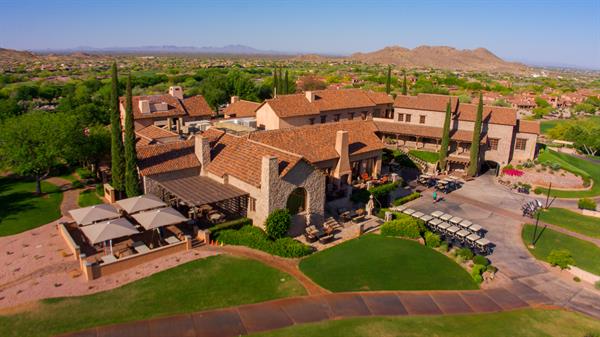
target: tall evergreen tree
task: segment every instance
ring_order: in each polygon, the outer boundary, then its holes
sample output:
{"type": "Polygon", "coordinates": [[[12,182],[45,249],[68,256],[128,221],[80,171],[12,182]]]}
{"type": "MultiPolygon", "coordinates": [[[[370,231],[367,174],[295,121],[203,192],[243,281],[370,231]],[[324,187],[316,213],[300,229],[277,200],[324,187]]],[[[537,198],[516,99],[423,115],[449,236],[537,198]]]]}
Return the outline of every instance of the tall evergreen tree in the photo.
{"type": "Polygon", "coordinates": [[[386,82],[386,93],[389,95],[391,92],[391,65],[388,65],[387,79],[386,82]]]}
{"type": "Polygon", "coordinates": [[[447,104],[445,117],[443,129],[443,133],[441,143],[439,164],[441,170],[445,170],[447,165],[447,159],[450,137],[449,132],[450,134],[451,110],[451,100],[450,98],[447,104]]]}
{"type": "Polygon", "coordinates": [[[284,78],[284,86],[283,91],[285,94],[289,94],[289,82],[288,71],[286,68],[284,78]]]}
{"type": "Polygon", "coordinates": [[[111,99],[111,163],[112,187],[116,190],[120,192],[124,191],[125,179],[124,174],[125,172],[124,150],[120,117],[119,100],[119,87],[117,69],[117,65],[115,61],[112,66],[112,76],[111,99]]]}
{"type": "Polygon", "coordinates": [[[279,84],[278,91],[279,93],[284,94],[284,86],[283,79],[282,70],[283,69],[279,68],[278,73],[278,79],[279,77],[278,86],[279,84]]]}
{"type": "Polygon", "coordinates": [[[480,92],[479,100],[474,128],[473,137],[470,152],[470,161],[468,171],[468,175],[473,177],[477,174],[479,161],[479,153],[482,124],[483,106],[483,102],[482,93],[480,92]]]}
{"type": "Polygon", "coordinates": [[[125,139],[124,143],[125,161],[125,190],[127,197],[131,197],[140,195],[139,180],[137,169],[137,156],[135,142],[135,135],[133,117],[131,78],[131,74],[128,75],[126,87],[126,99],[125,122],[125,139]]]}
{"type": "Polygon", "coordinates": [[[402,95],[407,95],[407,82],[406,71],[403,71],[403,82],[402,91],[402,95]]]}
{"type": "Polygon", "coordinates": [[[279,92],[278,93],[279,82],[278,84],[277,68],[274,68],[273,73],[273,96],[276,97],[279,92]]]}

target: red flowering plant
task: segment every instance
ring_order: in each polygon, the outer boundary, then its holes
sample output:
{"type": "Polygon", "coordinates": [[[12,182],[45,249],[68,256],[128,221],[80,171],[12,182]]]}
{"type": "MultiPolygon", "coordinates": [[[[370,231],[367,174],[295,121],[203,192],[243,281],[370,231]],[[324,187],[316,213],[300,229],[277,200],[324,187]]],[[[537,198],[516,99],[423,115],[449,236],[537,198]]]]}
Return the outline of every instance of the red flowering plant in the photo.
{"type": "Polygon", "coordinates": [[[525,173],[522,171],[517,169],[511,168],[504,168],[503,170],[503,174],[505,174],[509,176],[515,176],[519,177],[523,175],[525,173]]]}

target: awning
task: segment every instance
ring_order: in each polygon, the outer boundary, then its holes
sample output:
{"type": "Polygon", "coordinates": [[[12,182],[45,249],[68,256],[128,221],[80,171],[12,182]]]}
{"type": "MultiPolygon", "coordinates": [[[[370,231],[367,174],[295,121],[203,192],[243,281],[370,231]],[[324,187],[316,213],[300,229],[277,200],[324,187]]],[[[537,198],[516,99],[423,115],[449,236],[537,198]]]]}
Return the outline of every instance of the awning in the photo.
{"type": "Polygon", "coordinates": [[[68,211],[78,225],[88,225],[100,221],[117,218],[121,216],[119,212],[114,206],[107,204],[101,204],[72,210],[68,211]]]}
{"type": "Polygon", "coordinates": [[[90,243],[95,244],[131,235],[137,234],[140,232],[125,218],[120,218],[93,224],[88,226],[81,227],[81,230],[88,239],[90,243]]]}
{"type": "Polygon", "coordinates": [[[156,181],[163,188],[173,195],[184,201],[190,205],[197,206],[214,203],[248,195],[249,194],[229,184],[223,184],[211,179],[211,178],[194,175],[192,176],[171,178],[166,180],[151,178],[156,181]]]}
{"type": "Polygon", "coordinates": [[[165,226],[173,225],[188,221],[189,219],[185,217],[180,213],[176,210],[171,207],[168,207],[159,209],[142,212],[132,215],[135,220],[147,230],[149,230],[165,226]]]}
{"type": "Polygon", "coordinates": [[[161,199],[151,194],[142,195],[117,201],[117,204],[122,208],[129,214],[136,213],[142,211],[165,207],[168,205],[161,200],[161,199]]]}

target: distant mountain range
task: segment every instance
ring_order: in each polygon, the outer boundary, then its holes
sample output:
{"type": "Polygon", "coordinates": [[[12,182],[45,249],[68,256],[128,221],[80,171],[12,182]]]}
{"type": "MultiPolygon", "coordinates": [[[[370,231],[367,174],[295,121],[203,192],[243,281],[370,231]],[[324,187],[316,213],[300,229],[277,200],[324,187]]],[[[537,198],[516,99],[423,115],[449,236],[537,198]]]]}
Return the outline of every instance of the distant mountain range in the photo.
{"type": "Polygon", "coordinates": [[[109,54],[117,53],[122,54],[212,54],[235,55],[290,55],[293,53],[288,53],[269,50],[261,50],[251,47],[243,45],[228,45],[221,47],[200,47],[186,46],[163,45],[159,46],[118,47],[97,48],[85,46],[63,49],[41,49],[32,51],[39,53],[53,53],[68,54],[78,52],[90,53],[109,54]]]}

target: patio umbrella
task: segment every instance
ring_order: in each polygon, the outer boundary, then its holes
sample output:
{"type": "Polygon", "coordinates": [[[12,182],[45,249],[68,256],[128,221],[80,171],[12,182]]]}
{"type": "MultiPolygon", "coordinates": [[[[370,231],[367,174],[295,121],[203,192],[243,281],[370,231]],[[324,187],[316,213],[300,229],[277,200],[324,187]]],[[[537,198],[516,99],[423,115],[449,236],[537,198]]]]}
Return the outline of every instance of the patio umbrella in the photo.
{"type": "Polygon", "coordinates": [[[159,208],[165,207],[168,205],[155,195],[149,194],[142,195],[117,201],[117,204],[122,208],[129,214],[131,214],[143,211],[159,208]]]}
{"type": "Polygon", "coordinates": [[[165,226],[173,225],[188,221],[188,219],[176,210],[171,207],[168,207],[159,209],[142,212],[132,215],[135,220],[146,229],[150,230],[165,226]]]}
{"type": "Polygon", "coordinates": [[[68,211],[78,225],[88,225],[100,221],[117,218],[121,216],[119,212],[114,206],[107,204],[101,204],[72,210],[68,211]]]}
{"type": "Polygon", "coordinates": [[[112,253],[112,240],[123,237],[140,233],[126,218],[118,218],[93,224],[85,227],[81,227],[81,230],[91,244],[97,244],[97,243],[109,241],[110,243],[111,255],[112,253]]]}

